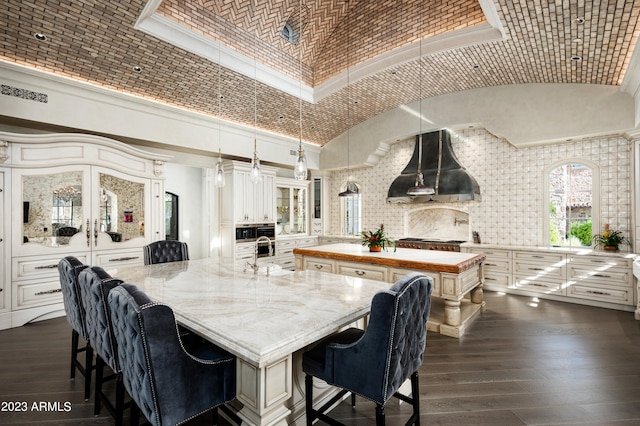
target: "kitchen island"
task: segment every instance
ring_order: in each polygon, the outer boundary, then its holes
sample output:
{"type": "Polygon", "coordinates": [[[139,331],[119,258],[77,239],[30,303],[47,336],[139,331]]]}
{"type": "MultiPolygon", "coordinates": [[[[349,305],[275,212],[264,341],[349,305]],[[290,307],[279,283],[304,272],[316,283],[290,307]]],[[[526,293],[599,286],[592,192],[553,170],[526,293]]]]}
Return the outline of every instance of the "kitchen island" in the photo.
{"type": "MultiPolygon", "coordinates": [[[[390,287],[388,283],[309,270],[299,271],[271,270],[268,277],[264,269],[256,274],[213,259],[203,259],[107,270],[111,275],[140,287],[154,300],[171,306],[180,324],[235,355],[237,359],[237,414],[245,425],[280,425],[305,423],[304,387],[304,374],[301,367],[302,354],[309,345],[364,317],[369,313],[371,301],[375,293],[386,290],[390,287]]],[[[324,404],[336,390],[319,382],[315,386],[314,395],[318,404],[324,404]]]]}
{"type": "Polygon", "coordinates": [[[332,244],[321,246],[294,249],[296,271],[301,270],[318,270],[343,275],[366,278],[392,283],[411,271],[418,271],[434,279],[433,297],[428,329],[449,336],[458,338],[463,335],[467,326],[484,306],[482,288],[484,279],[482,263],[485,259],[485,255],[479,254],[398,248],[380,252],[371,252],[365,247],[352,244],[332,244]]]}

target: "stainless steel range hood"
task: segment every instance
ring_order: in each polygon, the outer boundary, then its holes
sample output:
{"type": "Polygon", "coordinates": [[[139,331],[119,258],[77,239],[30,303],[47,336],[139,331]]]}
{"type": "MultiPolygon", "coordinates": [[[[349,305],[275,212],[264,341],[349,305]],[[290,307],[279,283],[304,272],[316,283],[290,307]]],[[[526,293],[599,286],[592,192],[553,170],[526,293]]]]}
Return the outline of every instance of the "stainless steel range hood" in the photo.
{"type": "Polygon", "coordinates": [[[452,149],[450,131],[442,130],[422,134],[422,170],[425,185],[435,189],[435,194],[426,196],[408,196],[407,192],[415,183],[418,163],[420,136],[416,136],[416,143],[412,157],[400,176],[395,179],[389,188],[387,202],[392,203],[421,203],[433,201],[442,202],[471,201],[479,201],[481,197],[479,186],[474,177],[461,165],[452,149]]]}

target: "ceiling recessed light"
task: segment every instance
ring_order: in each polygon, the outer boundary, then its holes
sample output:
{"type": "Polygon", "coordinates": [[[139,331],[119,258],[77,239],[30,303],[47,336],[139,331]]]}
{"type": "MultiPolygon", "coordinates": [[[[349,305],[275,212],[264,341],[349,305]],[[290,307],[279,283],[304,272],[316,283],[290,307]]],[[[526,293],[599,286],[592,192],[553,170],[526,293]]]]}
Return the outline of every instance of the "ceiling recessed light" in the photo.
{"type": "Polygon", "coordinates": [[[582,59],[582,57],[577,55],[575,55],[571,57],[571,60],[574,61],[581,61],[582,59]]]}
{"type": "Polygon", "coordinates": [[[133,66],[133,70],[138,73],[142,72],[142,67],[140,66],[133,66]]]}
{"type": "Polygon", "coordinates": [[[583,17],[577,17],[575,20],[575,22],[579,24],[583,24],[585,22],[585,18],[583,17]]]}
{"type": "Polygon", "coordinates": [[[571,41],[574,43],[582,43],[582,39],[578,38],[576,38],[571,41]]]}
{"type": "Polygon", "coordinates": [[[35,33],[34,36],[38,41],[45,41],[47,40],[47,36],[45,34],[39,33],[35,33]]]}
{"type": "Polygon", "coordinates": [[[354,100],[353,103],[355,104],[359,104],[360,101],[358,100],[354,100]]]}
{"type": "Polygon", "coordinates": [[[479,69],[480,67],[480,66],[476,64],[472,66],[472,69],[479,69]]]}

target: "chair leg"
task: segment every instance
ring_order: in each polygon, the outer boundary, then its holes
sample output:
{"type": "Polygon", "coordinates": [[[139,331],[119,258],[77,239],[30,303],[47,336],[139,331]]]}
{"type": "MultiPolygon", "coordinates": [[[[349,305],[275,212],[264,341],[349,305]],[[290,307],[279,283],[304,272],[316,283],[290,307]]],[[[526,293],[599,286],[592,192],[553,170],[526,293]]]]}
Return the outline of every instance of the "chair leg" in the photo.
{"type": "Polygon", "coordinates": [[[123,416],[125,405],[124,401],[125,397],[125,391],[123,379],[122,374],[118,372],[116,379],[116,390],[115,413],[115,426],[122,426],[123,422],[123,416]]]}
{"type": "Polygon", "coordinates": [[[415,420],[414,425],[419,426],[420,424],[420,415],[419,392],[419,382],[418,373],[416,370],[411,376],[412,400],[413,413],[415,420]]]}
{"type": "Polygon", "coordinates": [[[96,371],[94,399],[95,397],[94,410],[94,415],[97,416],[100,414],[101,408],[101,399],[102,387],[104,376],[104,368],[105,364],[101,357],[97,355],[96,360],[96,365],[95,369],[96,371]]]}
{"type": "Polygon", "coordinates": [[[305,409],[306,413],[306,426],[312,426],[313,421],[316,417],[315,418],[315,413],[313,409],[313,394],[312,396],[313,388],[313,379],[311,375],[307,374],[305,377],[305,397],[306,405],[305,409]]]}
{"type": "Polygon", "coordinates": [[[72,329],[72,333],[71,354],[71,362],[70,379],[73,380],[75,379],[76,365],[77,356],[78,352],[79,337],[79,333],[74,329],[72,329]]]}
{"type": "Polygon", "coordinates": [[[356,405],[356,394],[352,392],[351,395],[351,403],[352,407],[355,407],[356,405]]]}
{"type": "Polygon", "coordinates": [[[376,404],[376,426],[385,426],[385,417],[384,406],[380,404],[376,404]]]}
{"type": "Polygon", "coordinates": [[[84,369],[85,383],[85,389],[84,393],[85,401],[88,401],[90,397],[91,385],[92,372],[94,368],[93,359],[93,349],[88,342],[84,348],[85,354],[85,365],[84,369]]]}

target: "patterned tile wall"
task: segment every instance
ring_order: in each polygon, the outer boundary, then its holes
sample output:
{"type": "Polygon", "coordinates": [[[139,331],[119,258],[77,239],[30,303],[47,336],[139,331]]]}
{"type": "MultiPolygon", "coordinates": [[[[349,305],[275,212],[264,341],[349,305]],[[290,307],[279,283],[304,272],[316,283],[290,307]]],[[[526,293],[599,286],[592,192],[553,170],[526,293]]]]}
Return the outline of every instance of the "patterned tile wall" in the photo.
{"type": "MultiPolygon", "coordinates": [[[[545,245],[543,231],[544,187],[543,170],[549,166],[563,160],[585,160],[597,164],[600,169],[600,222],[621,230],[628,236],[631,228],[631,184],[632,174],[631,163],[632,143],[622,137],[612,136],[565,143],[518,149],[482,129],[468,129],[454,132],[452,140],[453,149],[461,163],[477,178],[482,194],[482,202],[438,203],[438,207],[469,214],[469,230],[478,230],[484,243],[536,246],[545,245]]],[[[351,170],[351,179],[361,185],[363,210],[362,215],[363,229],[372,229],[383,223],[393,238],[403,237],[409,228],[408,219],[415,210],[424,209],[426,204],[407,205],[386,204],[386,195],[390,184],[406,165],[413,151],[413,139],[394,144],[387,155],[375,167],[351,170]]],[[[340,208],[338,193],[347,176],[346,171],[336,171],[331,173],[329,234],[338,234],[340,230],[339,216],[340,208]]],[[[441,219],[450,216],[450,211],[442,210],[441,219]]]]}

